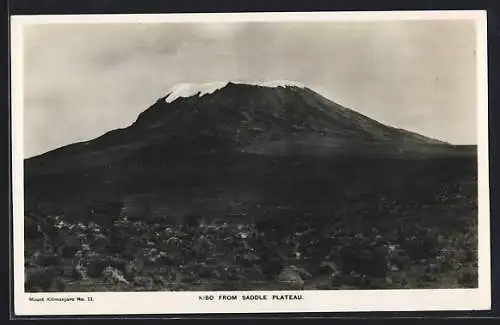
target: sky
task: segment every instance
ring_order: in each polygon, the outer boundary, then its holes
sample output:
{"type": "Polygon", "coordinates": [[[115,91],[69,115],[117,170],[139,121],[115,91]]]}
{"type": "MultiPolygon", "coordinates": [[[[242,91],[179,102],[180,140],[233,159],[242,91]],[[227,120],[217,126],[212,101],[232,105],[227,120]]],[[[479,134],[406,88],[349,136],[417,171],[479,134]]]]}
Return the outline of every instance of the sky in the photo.
{"type": "Polygon", "coordinates": [[[456,144],[476,144],[476,87],[475,29],[473,21],[435,20],[437,21],[321,22],[152,23],[45,24],[24,26],[24,157],[28,158],[71,143],[93,139],[113,129],[125,127],[134,122],[138,115],[167,93],[174,84],[187,82],[292,80],[299,82],[336,102],[384,123],[456,144]]]}

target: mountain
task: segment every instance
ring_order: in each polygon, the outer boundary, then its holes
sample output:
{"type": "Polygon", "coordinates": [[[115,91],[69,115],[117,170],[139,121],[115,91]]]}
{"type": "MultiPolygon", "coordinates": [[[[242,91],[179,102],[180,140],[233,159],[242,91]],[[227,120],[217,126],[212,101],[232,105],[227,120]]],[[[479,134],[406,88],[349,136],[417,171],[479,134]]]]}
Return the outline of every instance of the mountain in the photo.
{"type": "Polygon", "coordinates": [[[139,115],[136,121],[127,128],[113,130],[93,140],[69,145],[29,159],[25,160],[25,185],[27,205],[42,202],[77,202],[113,199],[122,201],[131,197],[151,198],[161,193],[171,199],[171,206],[177,205],[184,211],[186,204],[172,201],[187,194],[201,197],[221,191],[230,194],[236,183],[254,193],[258,192],[255,183],[282,173],[284,178],[290,177],[283,171],[298,165],[302,166],[299,173],[296,168],[290,173],[309,175],[319,168],[323,171],[341,158],[372,159],[376,157],[396,159],[404,157],[422,158],[457,152],[456,148],[446,143],[401,129],[388,126],[329,100],[311,89],[298,83],[277,81],[265,83],[249,83],[223,82],[203,84],[180,84],[175,86],[163,97],[139,115]]]}
{"type": "Polygon", "coordinates": [[[229,83],[216,83],[197,85],[177,85],[165,96],[139,115],[138,119],[128,128],[113,130],[94,140],[69,145],[27,160],[27,172],[34,170],[59,172],[63,170],[83,168],[111,163],[131,156],[150,146],[160,146],[178,151],[201,152],[217,152],[223,150],[230,150],[271,155],[302,153],[331,153],[361,148],[374,150],[382,145],[393,152],[412,149],[422,149],[429,145],[440,145],[445,143],[400,129],[387,126],[333,102],[306,87],[283,83],[276,86],[229,83]]]}

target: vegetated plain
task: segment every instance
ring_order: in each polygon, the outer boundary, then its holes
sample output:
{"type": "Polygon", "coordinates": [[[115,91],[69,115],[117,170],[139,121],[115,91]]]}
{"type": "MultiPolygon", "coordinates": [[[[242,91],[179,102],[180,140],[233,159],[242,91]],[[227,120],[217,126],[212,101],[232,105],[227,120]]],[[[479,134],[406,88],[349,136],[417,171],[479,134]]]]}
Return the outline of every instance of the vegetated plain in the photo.
{"type": "Polygon", "coordinates": [[[203,182],[198,176],[193,182],[167,181],[168,175],[155,174],[161,190],[153,189],[154,195],[144,190],[129,195],[130,203],[118,210],[113,206],[114,200],[91,207],[67,209],[67,213],[49,209],[44,213],[43,203],[26,215],[26,268],[30,280],[38,272],[47,276],[46,283],[28,282],[27,291],[43,285],[42,289],[74,291],[89,290],[248,290],[300,288],[309,289],[361,289],[477,287],[477,176],[475,154],[459,156],[424,159],[400,159],[346,160],[320,165],[317,159],[270,161],[257,172],[212,179],[208,174],[203,182]],[[169,206],[186,207],[184,213],[169,206]],[[49,277],[47,270],[58,271],[49,277]],[[61,282],[59,289],[53,282],[61,282]],[[43,218],[30,218],[36,214],[43,218]]]}

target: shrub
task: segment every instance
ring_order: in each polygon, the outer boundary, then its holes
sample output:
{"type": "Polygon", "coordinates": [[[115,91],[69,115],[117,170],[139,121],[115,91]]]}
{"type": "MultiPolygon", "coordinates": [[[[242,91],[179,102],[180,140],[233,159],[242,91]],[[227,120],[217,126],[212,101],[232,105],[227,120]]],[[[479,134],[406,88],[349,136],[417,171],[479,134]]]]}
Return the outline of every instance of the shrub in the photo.
{"type": "Polygon", "coordinates": [[[382,247],[368,247],[356,244],[351,246],[346,246],[341,249],[339,253],[343,271],[348,273],[352,271],[366,275],[385,279],[387,271],[386,252],[382,247]]]}
{"type": "Polygon", "coordinates": [[[140,260],[136,259],[127,263],[124,269],[125,278],[128,280],[133,280],[135,276],[141,275],[142,271],[143,272],[144,267],[143,263],[140,260]]]}
{"type": "Polygon", "coordinates": [[[417,233],[407,238],[402,240],[401,246],[405,251],[408,255],[410,259],[415,260],[425,259],[436,256],[438,252],[439,248],[439,241],[437,236],[427,231],[418,231],[417,233]]]}
{"type": "Polygon", "coordinates": [[[110,266],[107,266],[103,271],[103,275],[105,279],[106,280],[113,283],[120,283],[129,284],[129,282],[124,278],[122,273],[118,270],[117,269],[110,266]]]}
{"type": "Polygon", "coordinates": [[[478,283],[478,274],[476,269],[471,267],[465,269],[460,272],[457,281],[458,284],[466,288],[473,288],[477,287],[478,283]]]}
{"type": "Polygon", "coordinates": [[[40,291],[47,292],[51,290],[59,279],[63,272],[62,268],[52,267],[38,267],[36,268],[31,268],[26,270],[25,279],[25,290],[29,292],[40,291]]]}
{"type": "Polygon", "coordinates": [[[292,290],[302,290],[304,287],[304,281],[301,277],[300,274],[293,269],[287,267],[279,274],[278,279],[278,283],[285,287],[286,288],[292,290]]]}
{"type": "Polygon", "coordinates": [[[35,264],[39,266],[46,267],[51,267],[60,266],[62,263],[62,259],[58,255],[52,254],[38,254],[38,255],[35,261],[35,264]]]}
{"type": "Polygon", "coordinates": [[[92,278],[98,278],[102,276],[103,274],[104,269],[108,266],[109,266],[106,260],[102,259],[94,259],[87,263],[87,275],[92,278]]]}
{"type": "Polygon", "coordinates": [[[58,248],[58,254],[63,258],[70,258],[74,257],[77,252],[79,251],[81,246],[79,242],[77,241],[70,240],[63,244],[58,248]]]}
{"type": "Polygon", "coordinates": [[[65,291],[66,287],[66,283],[64,279],[62,277],[58,276],[56,276],[53,281],[52,284],[51,288],[48,290],[56,292],[61,292],[65,291]]]}
{"type": "Polygon", "coordinates": [[[420,278],[422,281],[429,282],[433,282],[437,280],[437,277],[436,276],[432,274],[427,273],[422,275],[421,274],[420,278]]]}
{"type": "Polygon", "coordinates": [[[160,287],[164,287],[168,286],[169,283],[168,282],[163,276],[159,275],[153,275],[152,278],[155,284],[162,286],[160,287]]]}
{"type": "Polygon", "coordinates": [[[112,267],[122,272],[124,272],[126,268],[127,262],[122,259],[110,257],[100,257],[95,258],[91,259],[87,264],[87,274],[89,277],[96,278],[101,277],[105,268],[108,267],[112,267]]]}
{"type": "Polygon", "coordinates": [[[39,231],[39,227],[37,223],[33,220],[30,218],[25,217],[24,222],[24,234],[26,239],[35,239],[41,237],[41,233],[39,231]]]}
{"type": "Polygon", "coordinates": [[[73,269],[71,273],[71,278],[74,280],[87,280],[88,278],[87,274],[87,270],[82,264],[78,263],[73,269]]]}

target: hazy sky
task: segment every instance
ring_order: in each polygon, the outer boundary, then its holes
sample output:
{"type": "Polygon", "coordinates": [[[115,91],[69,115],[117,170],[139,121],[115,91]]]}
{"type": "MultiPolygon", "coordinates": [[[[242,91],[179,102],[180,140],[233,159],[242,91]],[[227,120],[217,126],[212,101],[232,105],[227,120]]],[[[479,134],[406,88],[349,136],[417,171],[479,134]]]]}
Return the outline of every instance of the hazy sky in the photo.
{"type": "Polygon", "coordinates": [[[172,85],[179,82],[205,82],[225,80],[291,80],[303,83],[334,101],[385,123],[458,144],[476,144],[476,86],[475,31],[473,21],[326,22],[298,22],[202,24],[185,23],[139,24],[66,24],[25,26],[24,39],[24,102],[25,158],[71,143],[94,138],[112,129],[128,126],[135,120],[138,114],[166,94],[172,85]]]}

